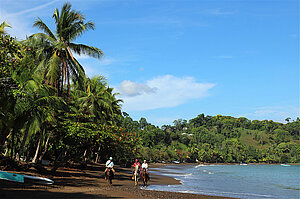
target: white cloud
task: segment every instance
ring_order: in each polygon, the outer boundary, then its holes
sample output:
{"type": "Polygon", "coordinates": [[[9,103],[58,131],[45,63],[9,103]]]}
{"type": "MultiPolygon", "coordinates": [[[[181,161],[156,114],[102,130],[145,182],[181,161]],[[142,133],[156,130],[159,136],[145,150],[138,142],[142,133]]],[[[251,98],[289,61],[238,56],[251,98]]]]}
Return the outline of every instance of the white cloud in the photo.
{"type": "Polygon", "coordinates": [[[123,107],[125,111],[139,111],[156,109],[160,108],[175,107],[181,104],[183,104],[192,99],[199,99],[208,96],[208,90],[214,87],[216,84],[206,83],[197,83],[193,77],[177,77],[170,75],[166,75],[164,76],[160,76],[147,81],[145,84],[135,83],[128,80],[122,82],[118,89],[124,102],[123,107]]]}
{"type": "Polygon", "coordinates": [[[35,11],[37,11],[47,7],[50,5],[55,3],[59,1],[60,0],[55,0],[51,1],[47,3],[34,7],[24,10],[14,13],[9,14],[8,17],[13,17],[26,14],[29,14],[35,11]]]}
{"type": "MultiPolygon", "coordinates": [[[[33,7],[29,0],[28,4],[21,1],[17,8],[15,1],[6,1],[0,9],[0,16],[1,22],[5,21],[13,27],[11,28],[12,29],[8,28],[6,30],[11,36],[16,37],[19,39],[25,39],[27,35],[28,36],[34,33],[35,31],[32,26],[33,26],[33,22],[36,16],[40,16],[46,14],[44,13],[48,13],[49,6],[57,2],[59,2],[59,0],[53,0],[33,7]],[[47,10],[47,12],[44,11],[47,10]]],[[[51,17],[51,12],[50,15],[51,17]]]]}
{"type": "Polygon", "coordinates": [[[133,97],[131,96],[136,96],[144,94],[148,94],[155,93],[157,90],[157,88],[152,88],[147,85],[143,84],[135,83],[129,80],[124,80],[121,84],[119,88],[120,92],[126,97],[127,96],[133,97]]]}
{"type": "MultiPolygon", "coordinates": [[[[102,57],[99,61],[98,65],[100,65],[104,66],[112,64],[112,63],[116,62],[116,60],[112,58],[110,58],[102,57]]],[[[78,60],[80,61],[92,59],[96,59],[92,57],[91,56],[85,55],[84,54],[80,55],[74,52],[72,52],[74,57],[78,60]]]]}
{"type": "Polygon", "coordinates": [[[98,64],[105,66],[110,65],[115,62],[116,62],[116,60],[112,58],[102,58],[104,59],[100,59],[100,63],[98,64]]]}
{"type": "Polygon", "coordinates": [[[12,28],[7,28],[5,29],[7,33],[9,33],[11,36],[16,37],[19,39],[25,39],[26,37],[26,35],[31,35],[33,32],[32,25],[32,21],[30,21],[25,18],[20,17],[11,15],[11,17],[6,11],[2,10],[0,10],[0,16],[1,22],[4,21],[6,21],[10,26],[11,24],[12,28]]]}
{"type": "Polygon", "coordinates": [[[299,107],[291,106],[266,106],[264,107],[259,107],[255,108],[253,112],[249,113],[246,113],[240,116],[250,117],[248,118],[250,119],[265,120],[265,119],[269,120],[273,120],[279,122],[285,122],[285,119],[289,117],[293,118],[291,119],[296,119],[296,117],[299,117],[299,113],[300,113],[299,107]]]}

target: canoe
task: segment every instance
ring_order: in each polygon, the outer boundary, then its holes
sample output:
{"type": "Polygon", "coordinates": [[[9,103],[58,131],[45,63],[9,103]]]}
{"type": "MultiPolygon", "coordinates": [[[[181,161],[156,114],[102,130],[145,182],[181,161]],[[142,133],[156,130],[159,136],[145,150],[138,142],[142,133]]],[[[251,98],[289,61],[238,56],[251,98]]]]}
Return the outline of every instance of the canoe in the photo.
{"type": "Polygon", "coordinates": [[[28,175],[24,175],[20,174],[6,172],[4,171],[0,171],[0,179],[11,181],[15,182],[24,183],[24,179],[31,180],[38,183],[43,184],[52,184],[55,182],[50,179],[41,177],[37,177],[28,175]]]}
{"type": "Polygon", "coordinates": [[[11,181],[15,182],[24,183],[24,176],[20,174],[13,173],[3,172],[5,171],[0,171],[0,179],[11,181]]]}
{"type": "Polygon", "coordinates": [[[24,175],[22,176],[26,179],[33,180],[36,182],[38,182],[44,184],[52,184],[55,182],[50,179],[41,177],[30,176],[28,175],[24,175]]]}
{"type": "Polygon", "coordinates": [[[281,164],[281,166],[290,166],[292,165],[285,164],[281,164]]]}

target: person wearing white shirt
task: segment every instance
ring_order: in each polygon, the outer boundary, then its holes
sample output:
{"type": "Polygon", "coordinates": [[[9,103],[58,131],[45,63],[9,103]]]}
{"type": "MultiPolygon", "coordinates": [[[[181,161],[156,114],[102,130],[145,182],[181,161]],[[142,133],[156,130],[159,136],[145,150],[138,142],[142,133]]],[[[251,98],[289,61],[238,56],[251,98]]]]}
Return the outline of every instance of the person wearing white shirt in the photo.
{"type": "Polygon", "coordinates": [[[145,168],[147,172],[148,168],[148,163],[147,165],[146,161],[145,159],[142,165],[142,169],[144,169],[145,168]]]}
{"type": "Polygon", "coordinates": [[[148,165],[146,161],[145,159],[142,165],[142,170],[145,169],[147,176],[148,174],[148,179],[150,179],[148,171],[148,165]]]}
{"type": "Polygon", "coordinates": [[[112,160],[112,157],[110,157],[108,161],[106,162],[106,166],[105,173],[109,167],[110,168],[111,168],[114,174],[115,172],[115,170],[113,168],[114,164],[112,160]]]}

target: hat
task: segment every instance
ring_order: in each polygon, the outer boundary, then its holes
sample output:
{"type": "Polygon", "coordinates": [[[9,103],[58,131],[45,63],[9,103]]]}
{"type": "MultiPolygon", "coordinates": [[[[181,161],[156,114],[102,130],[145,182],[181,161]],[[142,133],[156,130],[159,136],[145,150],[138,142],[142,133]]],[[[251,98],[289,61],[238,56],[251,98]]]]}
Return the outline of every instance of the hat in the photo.
{"type": "Polygon", "coordinates": [[[114,158],[110,157],[109,159],[112,160],[114,158]]]}

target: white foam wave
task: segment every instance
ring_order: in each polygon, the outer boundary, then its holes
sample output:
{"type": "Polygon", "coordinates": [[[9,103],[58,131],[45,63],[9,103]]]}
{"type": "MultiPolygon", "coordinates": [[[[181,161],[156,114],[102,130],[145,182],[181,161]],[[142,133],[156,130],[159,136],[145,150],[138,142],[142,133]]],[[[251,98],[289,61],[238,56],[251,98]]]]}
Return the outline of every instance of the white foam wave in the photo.
{"type": "Polygon", "coordinates": [[[212,172],[207,170],[203,170],[204,173],[211,174],[215,174],[212,172]]]}
{"type": "Polygon", "coordinates": [[[198,168],[203,166],[207,166],[208,165],[200,164],[198,165],[196,165],[195,168],[198,168]]]}
{"type": "Polygon", "coordinates": [[[217,193],[228,194],[237,195],[242,196],[240,195],[252,196],[259,197],[270,198],[274,198],[274,196],[270,195],[259,194],[249,193],[243,193],[229,192],[215,192],[217,193]]]}

